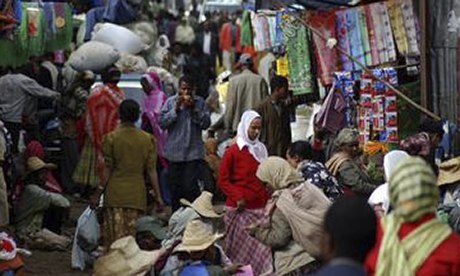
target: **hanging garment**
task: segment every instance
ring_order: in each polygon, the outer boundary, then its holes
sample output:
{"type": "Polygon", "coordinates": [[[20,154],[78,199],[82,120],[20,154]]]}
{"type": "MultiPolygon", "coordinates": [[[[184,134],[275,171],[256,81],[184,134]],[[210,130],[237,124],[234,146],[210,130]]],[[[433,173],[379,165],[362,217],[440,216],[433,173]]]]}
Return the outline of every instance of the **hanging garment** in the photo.
{"type": "Polygon", "coordinates": [[[316,124],[320,127],[328,130],[332,133],[336,133],[340,130],[345,127],[345,120],[346,102],[344,96],[340,90],[333,87],[330,91],[317,115],[316,124]]]}
{"type": "Polygon", "coordinates": [[[396,52],[395,43],[393,37],[393,32],[391,27],[388,9],[386,2],[380,2],[375,4],[377,4],[377,9],[381,12],[382,22],[384,32],[385,46],[388,59],[387,62],[392,62],[396,60],[396,52]]]}
{"type": "Polygon", "coordinates": [[[252,46],[253,44],[253,36],[251,20],[251,11],[245,10],[243,13],[240,29],[241,30],[240,35],[240,42],[241,46],[252,46]]]}
{"type": "Polygon", "coordinates": [[[402,14],[408,42],[408,51],[409,55],[414,55],[419,56],[420,54],[419,39],[418,41],[417,32],[416,19],[414,13],[414,9],[411,0],[402,0],[402,14]]]}
{"type": "MultiPolygon", "coordinates": [[[[366,64],[365,59],[365,54],[363,46],[363,41],[361,36],[360,25],[359,12],[357,8],[356,8],[346,10],[347,26],[348,35],[350,43],[350,50],[353,57],[362,64],[364,65],[366,64]]],[[[361,66],[357,62],[353,62],[353,66],[354,70],[361,70],[361,66]]]]}
{"type": "MultiPolygon", "coordinates": [[[[337,33],[338,45],[341,49],[349,55],[351,55],[351,47],[348,34],[347,21],[347,16],[345,10],[341,10],[336,12],[336,29],[337,33]]],[[[351,60],[344,54],[340,54],[341,69],[344,71],[353,71],[353,64],[351,60]]]]}
{"type": "Polygon", "coordinates": [[[408,56],[409,49],[407,37],[403,18],[402,13],[401,4],[398,2],[388,2],[388,9],[390,18],[391,26],[393,30],[394,34],[399,53],[400,53],[404,56],[408,56]]]}
{"type": "Polygon", "coordinates": [[[289,66],[290,88],[295,95],[309,94],[313,92],[313,84],[314,78],[311,72],[310,49],[308,42],[307,29],[303,26],[301,22],[288,15],[282,27],[283,27],[284,41],[286,41],[286,49],[288,57],[289,66]]]}
{"type": "Polygon", "coordinates": [[[371,66],[372,64],[372,59],[370,45],[368,30],[368,28],[366,18],[366,14],[364,8],[360,7],[358,9],[357,7],[358,13],[359,24],[362,43],[362,48],[363,46],[365,65],[367,66],[371,66]]]}
{"type": "MultiPolygon", "coordinates": [[[[332,84],[334,79],[333,74],[337,69],[337,51],[335,47],[331,49],[326,46],[327,42],[314,33],[313,33],[312,37],[316,50],[316,57],[318,65],[318,74],[324,86],[332,84]]],[[[336,29],[336,20],[335,11],[312,11],[307,14],[307,19],[311,26],[320,32],[324,37],[329,38],[335,38],[336,36],[335,27],[336,29]]]]}
{"type": "Polygon", "coordinates": [[[366,21],[368,31],[368,35],[371,53],[372,63],[371,61],[371,66],[374,66],[380,64],[379,53],[379,51],[374,23],[372,16],[371,11],[370,5],[366,5],[365,7],[364,5],[364,17],[366,21]]]}
{"type": "Polygon", "coordinates": [[[389,59],[387,53],[386,41],[385,36],[385,30],[383,26],[384,23],[381,11],[379,10],[380,6],[376,3],[367,6],[373,26],[375,42],[376,42],[378,55],[380,63],[386,63],[389,59]]]}

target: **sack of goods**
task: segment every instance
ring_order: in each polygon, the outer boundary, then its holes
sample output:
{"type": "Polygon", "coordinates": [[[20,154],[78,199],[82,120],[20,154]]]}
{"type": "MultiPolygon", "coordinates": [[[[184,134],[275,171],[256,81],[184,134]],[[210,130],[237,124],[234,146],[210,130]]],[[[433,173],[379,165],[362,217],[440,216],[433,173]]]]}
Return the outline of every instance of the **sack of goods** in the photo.
{"type": "Polygon", "coordinates": [[[155,45],[156,40],[157,42],[158,31],[156,25],[153,23],[148,22],[144,21],[140,21],[142,22],[138,22],[127,25],[126,27],[139,37],[144,44],[145,45],[149,48],[150,48],[155,45]]]}
{"type": "Polygon", "coordinates": [[[69,65],[74,69],[79,72],[87,70],[90,70],[94,72],[98,72],[109,66],[114,64],[120,57],[120,52],[116,49],[110,45],[103,43],[95,41],[90,41],[85,43],[72,53],[69,59],[69,65]]]}
{"type": "Polygon", "coordinates": [[[124,73],[128,73],[132,72],[143,73],[147,70],[148,65],[144,58],[139,56],[128,54],[122,53],[120,58],[116,63],[115,65],[124,73]]]}
{"type": "Polygon", "coordinates": [[[92,36],[92,41],[96,41],[111,45],[116,49],[123,53],[135,54],[139,53],[148,47],[142,40],[141,38],[132,31],[127,28],[110,23],[104,23],[102,24],[97,24],[94,29],[92,36]]]}

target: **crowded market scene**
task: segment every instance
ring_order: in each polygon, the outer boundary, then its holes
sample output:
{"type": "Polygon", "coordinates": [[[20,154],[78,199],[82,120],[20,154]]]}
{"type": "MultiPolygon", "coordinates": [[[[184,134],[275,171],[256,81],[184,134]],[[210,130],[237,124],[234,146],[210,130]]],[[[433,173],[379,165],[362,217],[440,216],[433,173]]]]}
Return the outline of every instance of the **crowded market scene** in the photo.
{"type": "Polygon", "coordinates": [[[333,275],[356,276],[400,276],[460,275],[460,74],[460,0],[54,0],[0,0],[0,275],[191,276],[333,275]]]}

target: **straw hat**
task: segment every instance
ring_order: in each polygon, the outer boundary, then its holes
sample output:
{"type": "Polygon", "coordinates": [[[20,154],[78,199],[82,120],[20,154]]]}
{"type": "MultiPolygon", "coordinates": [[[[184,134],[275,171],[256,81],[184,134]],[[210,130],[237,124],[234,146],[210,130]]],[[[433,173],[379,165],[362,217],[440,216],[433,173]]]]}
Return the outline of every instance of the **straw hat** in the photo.
{"type": "Polygon", "coordinates": [[[107,254],[97,259],[94,265],[94,276],[115,276],[138,275],[145,275],[159,258],[162,253],[162,250],[150,251],[144,251],[139,248],[135,240],[132,236],[127,236],[116,241],[111,245],[110,250],[107,254]]]}
{"type": "Polygon", "coordinates": [[[29,157],[27,161],[27,174],[30,174],[37,171],[44,169],[55,169],[58,167],[55,165],[50,163],[46,163],[39,158],[37,157],[29,157]]]}
{"type": "Polygon", "coordinates": [[[220,239],[225,235],[219,234],[214,234],[211,227],[206,224],[200,220],[191,220],[187,225],[182,239],[182,243],[177,246],[174,250],[174,252],[184,251],[188,252],[201,251],[207,249],[219,239],[220,239]]]}
{"type": "Polygon", "coordinates": [[[460,181],[460,157],[455,158],[442,163],[439,167],[439,174],[437,183],[439,187],[440,186],[450,184],[460,181]]]}
{"type": "Polygon", "coordinates": [[[209,218],[218,218],[222,216],[222,215],[217,214],[214,209],[212,203],[213,194],[209,192],[205,191],[203,191],[199,197],[195,199],[196,200],[191,203],[185,199],[181,199],[180,202],[182,205],[190,207],[196,211],[199,214],[204,217],[209,218]]]}

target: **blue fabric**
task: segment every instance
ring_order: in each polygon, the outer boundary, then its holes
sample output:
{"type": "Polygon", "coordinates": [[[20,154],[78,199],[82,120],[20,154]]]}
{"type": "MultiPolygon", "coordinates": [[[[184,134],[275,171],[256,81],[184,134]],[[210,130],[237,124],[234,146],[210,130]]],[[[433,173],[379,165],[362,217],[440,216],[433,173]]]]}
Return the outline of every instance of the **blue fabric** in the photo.
{"type": "Polygon", "coordinates": [[[130,23],[136,20],[136,16],[137,14],[135,10],[132,6],[127,3],[126,0],[110,0],[105,10],[103,17],[104,20],[112,23],[119,24],[125,24],[130,23]]]}
{"type": "Polygon", "coordinates": [[[52,2],[45,2],[44,5],[43,10],[44,8],[44,14],[47,25],[46,32],[49,33],[54,34],[56,33],[56,29],[54,19],[54,3],[52,2]]]}
{"type": "Polygon", "coordinates": [[[14,0],[13,6],[14,10],[15,18],[18,22],[21,22],[22,18],[22,4],[21,0],[14,0]]]}
{"type": "Polygon", "coordinates": [[[451,123],[443,118],[442,123],[445,130],[449,130],[445,133],[439,146],[443,149],[443,156],[436,156],[436,158],[443,160],[452,158],[454,153],[453,148],[453,141],[455,140],[456,134],[458,129],[456,125],[451,123]]]}
{"type": "MultiPolygon", "coordinates": [[[[366,64],[360,28],[359,13],[359,9],[350,9],[346,11],[347,25],[350,44],[351,55],[355,57],[361,64],[366,64]]],[[[358,70],[362,67],[358,63],[354,62],[353,63],[354,70],[358,70]]]]}
{"type": "Polygon", "coordinates": [[[186,265],[180,274],[180,276],[209,276],[209,274],[206,268],[206,264],[203,262],[197,262],[199,263],[194,263],[186,265]]]}
{"type": "Polygon", "coordinates": [[[202,97],[196,96],[194,97],[195,103],[195,107],[193,111],[191,111],[187,108],[181,107],[177,113],[175,109],[178,96],[176,95],[169,98],[163,106],[160,121],[161,128],[168,130],[168,138],[165,149],[165,155],[168,160],[172,162],[185,162],[204,159],[204,144],[202,138],[202,131],[207,129],[210,125],[210,116],[204,101],[202,97]]]}
{"type": "Polygon", "coordinates": [[[88,41],[91,40],[91,34],[95,25],[98,23],[103,21],[103,16],[105,11],[105,7],[101,7],[97,8],[94,8],[89,11],[86,16],[86,31],[84,39],[84,41],[88,41]]]}
{"type": "Polygon", "coordinates": [[[360,267],[356,266],[344,265],[328,265],[313,275],[316,276],[338,276],[336,275],[345,276],[365,276],[367,275],[364,269],[360,267]]]}

